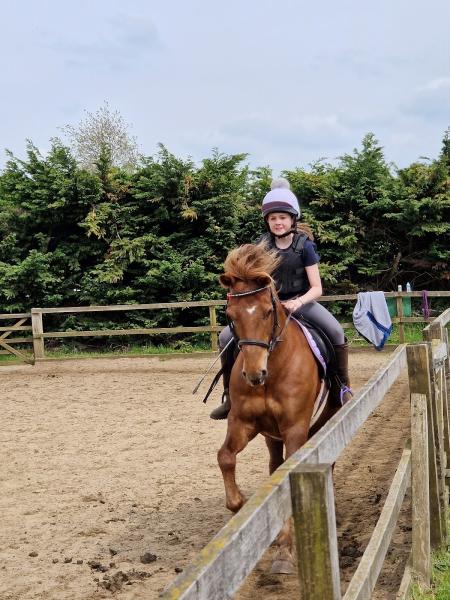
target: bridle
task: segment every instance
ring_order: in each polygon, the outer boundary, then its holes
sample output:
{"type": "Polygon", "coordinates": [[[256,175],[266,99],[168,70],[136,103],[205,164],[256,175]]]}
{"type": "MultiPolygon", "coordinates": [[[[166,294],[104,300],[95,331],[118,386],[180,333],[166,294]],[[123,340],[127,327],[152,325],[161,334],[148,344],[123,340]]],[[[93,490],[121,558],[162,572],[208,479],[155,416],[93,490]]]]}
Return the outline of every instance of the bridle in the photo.
{"type": "Polygon", "coordinates": [[[273,314],[274,315],[272,329],[270,338],[268,342],[256,339],[239,339],[236,333],[234,323],[227,315],[227,319],[231,332],[239,350],[245,345],[259,346],[267,349],[270,354],[278,342],[282,341],[281,337],[289,321],[291,315],[290,311],[283,327],[278,335],[275,334],[279,328],[278,314],[276,304],[276,298],[273,292],[272,286],[270,285],[253,290],[236,293],[228,292],[227,297],[228,302],[232,298],[238,298],[257,294],[270,289],[273,314]]]}

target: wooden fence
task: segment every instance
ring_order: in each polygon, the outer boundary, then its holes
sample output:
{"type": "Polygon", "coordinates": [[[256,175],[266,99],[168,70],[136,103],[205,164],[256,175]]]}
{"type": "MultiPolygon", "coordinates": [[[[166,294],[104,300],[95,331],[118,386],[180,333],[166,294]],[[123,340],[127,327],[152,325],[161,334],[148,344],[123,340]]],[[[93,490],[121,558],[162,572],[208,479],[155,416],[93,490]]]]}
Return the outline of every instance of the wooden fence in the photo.
{"type": "Polygon", "coordinates": [[[31,319],[31,313],[18,313],[14,314],[0,314],[0,323],[6,321],[17,321],[10,326],[0,326],[1,335],[0,336],[0,354],[14,354],[18,359],[30,364],[34,364],[34,357],[29,357],[22,351],[15,348],[12,344],[18,344],[33,343],[33,337],[18,337],[10,338],[11,334],[24,331],[32,331],[32,325],[25,325],[26,322],[31,319]]]}
{"type": "MultiPolygon", "coordinates": [[[[222,300],[213,300],[209,301],[181,302],[146,304],[49,308],[32,308],[30,313],[14,314],[0,314],[0,320],[18,319],[17,323],[0,328],[3,333],[0,337],[0,354],[7,354],[11,353],[21,360],[32,363],[45,359],[45,340],[55,338],[106,337],[119,336],[172,334],[205,333],[210,333],[211,339],[211,349],[216,352],[218,345],[218,334],[224,327],[217,324],[217,308],[225,306],[226,302],[222,300]],[[57,331],[44,331],[44,315],[92,313],[106,313],[171,309],[187,309],[199,307],[209,308],[209,325],[202,326],[182,327],[111,329],[57,331]],[[23,351],[15,350],[13,345],[27,343],[33,343],[33,357],[27,357],[23,351]],[[32,336],[22,337],[10,337],[12,333],[30,331],[32,336]],[[31,319],[30,325],[24,323],[31,319]],[[8,343],[4,340],[8,336],[8,343]]],[[[401,344],[405,342],[405,324],[421,322],[428,322],[424,317],[411,317],[403,316],[403,304],[406,298],[421,298],[422,292],[386,292],[385,297],[395,299],[397,316],[392,318],[392,322],[399,325],[399,338],[401,344]]],[[[356,294],[325,296],[321,298],[321,302],[354,301],[358,298],[356,294]]],[[[431,291],[427,293],[430,298],[450,298],[450,292],[440,291],[431,291]]],[[[341,323],[345,327],[353,327],[353,323],[341,323]]]]}
{"type": "MultiPolygon", "coordinates": [[[[408,346],[401,344],[386,363],[363,387],[320,431],[278,469],[204,549],[164,595],[166,599],[230,599],[279,532],[286,519],[293,515],[299,552],[299,580],[303,596],[311,600],[341,599],[331,466],[372,412],[380,403],[403,369],[408,365],[411,399],[411,419],[412,439],[411,448],[405,448],[375,530],[344,596],[344,600],[366,599],[370,597],[382,566],[412,472],[413,519],[411,564],[407,566],[397,598],[407,598],[413,571],[422,582],[427,583],[430,577],[430,549],[442,548],[447,542],[446,518],[448,502],[448,484],[447,457],[450,451],[447,382],[449,366],[448,338],[446,326],[450,321],[450,308],[424,328],[424,342],[408,346]],[[319,548],[322,554],[321,569],[317,569],[317,559],[313,560],[313,548],[319,548]],[[312,520],[311,501],[321,509],[312,520]],[[301,492],[307,488],[314,492],[309,495],[301,492]],[[312,499],[319,497],[325,500],[319,504],[312,499]]],[[[44,339],[55,337],[133,335],[208,331],[215,336],[221,328],[215,323],[215,307],[223,305],[223,301],[205,301],[192,303],[166,303],[162,304],[34,309],[29,313],[0,315],[0,319],[16,319],[16,324],[0,328],[0,347],[21,357],[12,344],[32,341],[36,360],[44,359],[44,339]],[[210,326],[149,329],[44,332],[43,315],[47,314],[187,308],[205,306],[210,310],[210,326]],[[32,331],[32,338],[9,338],[12,332],[32,331]],[[31,325],[24,324],[31,317],[31,325]]],[[[424,321],[420,318],[402,317],[403,298],[421,296],[419,292],[408,293],[387,293],[386,297],[396,297],[399,316],[392,320],[400,324],[424,321]]],[[[325,297],[323,301],[356,300],[355,295],[325,297]]],[[[450,297],[450,292],[429,292],[429,296],[450,297]]]]}
{"type": "Polygon", "coordinates": [[[412,478],[412,553],[397,598],[408,598],[413,571],[425,585],[430,581],[430,549],[443,548],[448,540],[445,519],[448,504],[446,460],[449,440],[446,376],[448,372],[448,341],[444,327],[450,320],[450,308],[424,329],[424,342],[408,346],[400,344],[389,360],[337,414],[312,438],[276,471],[199,554],[163,595],[164,600],[202,600],[231,598],[277,535],[286,519],[294,516],[301,597],[311,600],[341,600],[331,466],[372,412],[380,403],[403,369],[407,366],[410,384],[412,443],[404,450],[379,519],[368,545],[344,596],[344,600],[366,600],[371,597],[393,533],[407,487],[412,478]]]}

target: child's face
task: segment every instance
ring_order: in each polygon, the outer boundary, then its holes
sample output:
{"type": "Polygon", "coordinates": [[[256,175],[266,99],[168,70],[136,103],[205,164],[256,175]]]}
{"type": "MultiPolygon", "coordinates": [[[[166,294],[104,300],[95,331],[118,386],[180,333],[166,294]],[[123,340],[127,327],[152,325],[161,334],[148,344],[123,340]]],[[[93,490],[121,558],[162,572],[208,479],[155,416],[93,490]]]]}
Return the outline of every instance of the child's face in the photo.
{"type": "Polygon", "coordinates": [[[268,214],[267,221],[270,231],[275,235],[281,235],[291,230],[292,226],[292,217],[288,213],[278,212],[268,214]]]}

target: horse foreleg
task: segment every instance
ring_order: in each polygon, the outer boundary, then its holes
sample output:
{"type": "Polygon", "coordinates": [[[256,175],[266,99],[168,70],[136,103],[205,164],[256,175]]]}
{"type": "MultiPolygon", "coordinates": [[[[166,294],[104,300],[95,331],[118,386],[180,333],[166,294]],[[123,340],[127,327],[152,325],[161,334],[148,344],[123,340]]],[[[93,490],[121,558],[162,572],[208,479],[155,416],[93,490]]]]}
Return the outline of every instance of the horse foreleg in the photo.
{"type": "MultiPolygon", "coordinates": [[[[276,539],[275,543],[277,548],[274,560],[271,567],[271,573],[278,574],[287,574],[293,572],[293,561],[289,549],[288,538],[290,531],[290,521],[288,520],[284,525],[276,539]]],[[[283,451],[284,447],[283,441],[267,437],[265,439],[269,452],[270,457],[269,462],[269,471],[271,475],[284,461],[283,451]]]]}
{"type": "Polygon", "coordinates": [[[235,418],[229,418],[226,438],[217,455],[218,461],[222,474],[224,482],[226,497],[226,507],[235,513],[242,507],[246,500],[239,488],[235,480],[236,458],[237,454],[245,448],[250,440],[254,438],[257,432],[255,429],[235,418]]]}
{"type": "MultiPolygon", "coordinates": [[[[278,548],[271,567],[271,573],[282,574],[291,574],[294,570],[294,562],[292,554],[292,532],[291,519],[288,519],[284,524],[277,538],[276,543],[278,548]]],[[[286,460],[307,441],[308,433],[308,427],[297,424],[288,431],[286,431],[283,437],[286,448],[286,460]]]]}
{"type": "Polygon", "coordinates": [[[286,459],[290,457],[294,453],[302,446],[305,444],[308,438],[308,432],[309,430],[308,423],[297,423],[292,427],[283,433],[283,439],[286,449],[286,459]]]}
{"type": "Polygon", "coordinates": [[[284,447],[282,441],[268,437],[265,437],[265,441],[269,451],[269,471],[270,475],[284,462],[283,451],[284,447]]]}

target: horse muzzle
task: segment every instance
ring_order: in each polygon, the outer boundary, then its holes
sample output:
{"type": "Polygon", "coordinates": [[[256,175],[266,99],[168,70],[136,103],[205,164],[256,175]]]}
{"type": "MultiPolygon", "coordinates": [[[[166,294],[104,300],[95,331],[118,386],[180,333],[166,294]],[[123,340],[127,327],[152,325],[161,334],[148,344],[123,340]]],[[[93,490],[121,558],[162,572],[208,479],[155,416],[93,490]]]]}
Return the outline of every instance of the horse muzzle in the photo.
{"type": "Polygon", "coordinates": [[[249,385],[253,386],[257,386],[262,385],[265,383],[267,376],[267,369],[263,369],[258,372],[252,373],[248,373],[243,370],[242,373],[243,376],[246,380],[249,385]]]}

